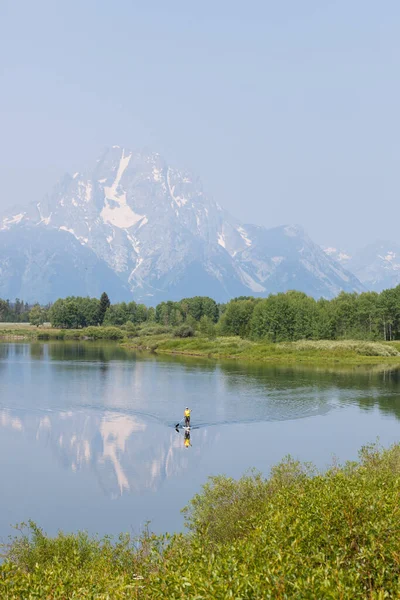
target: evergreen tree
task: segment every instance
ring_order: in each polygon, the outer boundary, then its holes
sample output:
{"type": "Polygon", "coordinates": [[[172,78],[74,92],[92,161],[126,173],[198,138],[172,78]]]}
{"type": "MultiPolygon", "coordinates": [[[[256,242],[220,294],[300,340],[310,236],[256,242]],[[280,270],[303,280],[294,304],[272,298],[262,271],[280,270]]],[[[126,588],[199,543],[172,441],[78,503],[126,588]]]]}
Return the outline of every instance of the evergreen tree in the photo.
{"type": "Polygon", "coordinates": [[[107,310],[110,306],[111,304],[108,296],[106,292],[103,292],[100,298],[99,315],[99,322],[100,326],[103,323],[105,315],[107,310]]]}

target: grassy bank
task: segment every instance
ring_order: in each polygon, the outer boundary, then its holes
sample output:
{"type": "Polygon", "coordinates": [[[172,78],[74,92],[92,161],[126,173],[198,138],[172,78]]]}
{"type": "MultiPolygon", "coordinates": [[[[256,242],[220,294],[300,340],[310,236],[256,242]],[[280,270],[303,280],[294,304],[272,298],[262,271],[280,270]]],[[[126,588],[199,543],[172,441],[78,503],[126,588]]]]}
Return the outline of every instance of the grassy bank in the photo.
{"type": "Polygon", "coordinates": [[[384,363],[389,365],[400,364],[400,342],[377,342],[353,340],[332,341],[328,340],[273,343],[244,339],[238,336],[232,337],[219,337],[211,339],[198,334],[183,338],[175,336],[179,328],[165,327],[157,325],[131,329],[124,327],[107,326],[72,329],[38,328],[24,324],[18,325],[0,324],[0,340],[7,341],[39,340],[78,341],[116,341],[122,343],[127,349],[152,351],[159,354],[180,355],[218,359],[231,359],[252,362],[279,363],[292,364],[298,363],[311,364],[346,364],[351,365],[384,363]]]}
{"type": "Polygon", "coordinates": [[[131,348],[151,350],[157,353],[174,354],[222,359],[229,359],[275,363],[336,363],[359,364],[375,364],[379,362],[384,362],[390,364],[400,364],[400,343],[384,343],[348,340],[344,341],[306,341],[279,343],[275,344],[262,342],[256,342],[238,337],[221,337],[209,340],[203,337],[195,337],[183,339],[175,338],[171,336],[162,335],[160,336],[144,336],[132,339],[126,345],[131,348]]]}
{"type": "Polygon", "coordinates": [[[110,326],[108,327],[90,327],[79,329],[71,329],[43,328],[22,324],[16,327],[14,324],[8,327],[3,322],[0,326],[0,340],[6,341],[19,340],[40,340],[47,341],[51,340],[66,341],[74,340],[81,341],[93,341],[100,340],[119,341],[128,339],[127,334],[122,328],[110,326]]]}
{"type": "Polygon", "coordinates": [[[0,596],[5,599],[38,598],[57,600],[68,598],[115,600],[134,598],[143,600],[195,598],[201,600],[213,598],[254,599],[371,599],[398,598],[400,594],[400,444],[385,451],[373,446],[361,449],[359,462],[333,467],[323,474],[289,459],[274,468],[268,481],[256,474],[247,475],[237,481],[224,477],[212,477],[184,511],[189,533],[160,537],[144,535],[138,541],[122,535],[114,544],[109,538],[99,540],[83,534],[48,537],[33,524],[27,534],[17,537],[5,551],[7,560],[0,566],[0,596]]]}

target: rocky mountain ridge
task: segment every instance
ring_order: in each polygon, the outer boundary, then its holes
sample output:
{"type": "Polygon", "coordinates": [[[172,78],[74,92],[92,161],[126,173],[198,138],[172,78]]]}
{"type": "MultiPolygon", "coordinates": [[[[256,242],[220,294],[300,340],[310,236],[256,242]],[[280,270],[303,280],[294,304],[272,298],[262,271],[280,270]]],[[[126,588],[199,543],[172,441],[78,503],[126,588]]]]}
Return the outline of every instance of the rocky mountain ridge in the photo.
{"type": "MultiPolygon", "coordinates": [[[[0,292],[3,296],[18,294],[28,301],[50,301],[61,295],[54,271],[55,239],[68,239],[82,248],[81,256],[75,260],[74,268],[83,283],[95,268],[94,257],[104,268],[95,278],[102,289],[108,289],[108,281],[113,281],[114,301],[130,297],[149,305],[164,299],[178,299],[185,296],[210,295],[220,302],[239,295],[267,295],[274,292],[298,289],[316,297],[333,297],[341,291],[362,291],[363,287],[355,277],[311,240],[300,226],[284,226],[272,229],[240,223],[204,192],[201,182],[190,173],[173,168],[158,154],[141,151],[129,151],[116,145],[103,153],[90,171],[65,176],[50,194],[40,202],[10,211],[0,219],[0,273],[2,284],[0,292]],[[35,275],[30,267],[32,253],[41,255],[41,285],[34,284],[35,275]],[[29,235],[35,238],[35,249],[29,244],[29,235]],[[18,264],[11,258],[15,252],[20,256],[18,264]],[[53,240],[44,232],[52,232],[53,240]]],[[[71,272],[70,249],[65,248],[64,258],[60,249],[59,272],[71,272]]],[[[68,276],[63,279],[71,294],[76,293],[76,283],[68,284],[68,276]]]]}
{"type": "Polygon", "coordinates": [[[331,247],[325,248],[325,252],[331,257],[353,273],[368,290],[379,292],[386,289],[395,287],[400,284],[400,244],[389,241],[377,241],[359,250],[352,255],[348,252],[331,247]]]}

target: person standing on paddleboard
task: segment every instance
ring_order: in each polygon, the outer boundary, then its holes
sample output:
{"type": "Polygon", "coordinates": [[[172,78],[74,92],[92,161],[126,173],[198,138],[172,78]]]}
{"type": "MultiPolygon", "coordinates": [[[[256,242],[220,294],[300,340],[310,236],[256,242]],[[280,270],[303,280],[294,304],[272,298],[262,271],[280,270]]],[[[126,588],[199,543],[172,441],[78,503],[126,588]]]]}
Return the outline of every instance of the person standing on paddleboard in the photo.
{"type": "Polygon", "coordinates": [[[186,407],[184,412],[185,426],[186,427],[190,427],[190,418],[191,412],[189,408],[187,407],[186,407]]]}

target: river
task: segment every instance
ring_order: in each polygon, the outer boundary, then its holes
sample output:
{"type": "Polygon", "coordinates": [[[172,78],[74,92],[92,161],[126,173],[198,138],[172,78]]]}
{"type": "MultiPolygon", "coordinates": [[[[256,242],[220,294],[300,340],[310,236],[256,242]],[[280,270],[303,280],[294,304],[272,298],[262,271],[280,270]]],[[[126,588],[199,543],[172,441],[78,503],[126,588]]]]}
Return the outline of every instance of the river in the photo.
{"type": "Polygon", "coordinates": [[[378,440],[384,447],[400,439],[400,369],[378,367],[342,369],[281,367],[183,358],[159,357],[126,351],[114,344],[76,343],[0,343],[0,540],[5,540],[16,523],[32,519],[52,535],[58,530],[116,534],[123,531],[139,534],[150,520],[150,530],[157,532],[181,530],[183,522],[180,510],[212,474],[224,474],[237,478],[252,466],[267,475],[270,468],[288,454],[302,461],[310,461],[323,470],[334,461],[355,460],[360,446],[378,440]],[[174,424],[180,420],[187,404],[192,410],[190,445],[186,447],[183,433],[175,431],[174,424]]]}

